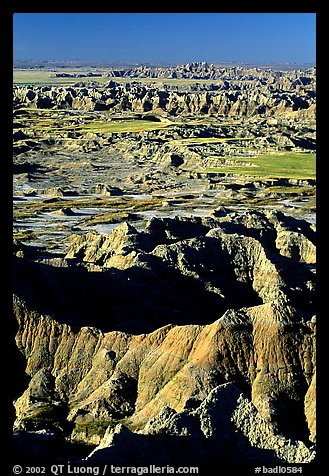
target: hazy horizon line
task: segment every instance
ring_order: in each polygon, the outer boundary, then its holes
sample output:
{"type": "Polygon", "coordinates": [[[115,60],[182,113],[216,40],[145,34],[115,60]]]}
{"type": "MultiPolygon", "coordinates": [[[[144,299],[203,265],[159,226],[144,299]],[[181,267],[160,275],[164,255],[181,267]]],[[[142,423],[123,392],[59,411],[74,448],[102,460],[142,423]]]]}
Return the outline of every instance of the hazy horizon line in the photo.
{"type": "Polygon", "coordinates": [[[165,65],[169,67],[172,66],[178,66],[196,63],[200,64],[204,63],[208,65],[234,64],[249,65],[257,65],[255,64],[264,65],[292,65],[296,64],[311,65],[316,65],[316,62],[312,61],[284,61],[286,60],[278,61],[257,61],[227,60],[194,60],[176,61],[160,60],[156,61],[148,60],[119,60],[115,59],[109,60],[101,60],[69,59],[46,59],[32,58],[28,59],[20,58],[13,58],[13,63],[17,62],[26,63],[56,63],[73,64],[71,63],[79,64],[92,65],[119,64],[123,66],[130,66],[139,65],[152,66],[165,65]]]}

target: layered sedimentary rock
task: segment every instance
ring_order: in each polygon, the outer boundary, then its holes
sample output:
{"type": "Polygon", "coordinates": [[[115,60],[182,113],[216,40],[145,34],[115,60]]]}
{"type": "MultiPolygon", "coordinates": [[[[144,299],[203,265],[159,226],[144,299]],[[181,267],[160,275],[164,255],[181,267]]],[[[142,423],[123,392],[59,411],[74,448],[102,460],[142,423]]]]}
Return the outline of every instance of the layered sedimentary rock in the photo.
{"type": "Polygon", "coordinates": [[[142,232],[127,224],[121,224],[109,235],[71,235],[62,259],[17,254],[14,311],[18,324],[16,340],[18,348],[24,357],[30,382],[16,401],[16,430],[46,430],[69,436],[72,440],[101,445],[89,458],[95,462],[111,456],[115,462],[136,461],[136,450],[140,455],[140,462],[152,461],[183,463],[191,451],[197,461],[204,455],[212,462],[220,455],[223,461],[237,461],[231,445],[244,449],[239,455],[244,461],[309,462],[314,459],[315,425],[315,332],[314,297],[315,229],[312,225],[276,212],[250,212],[239,214],[223,210],[204,218],[151,219],[142,232]]]}
{"type": "MultiPolygon", "coordinates": [[[[216,74],[190,74],[173,76],[194,79],[214,79],[218,83],[201,85],[187,84],[182,88],[174,90],[166,85],[144,85],[137,83],[119,84],[111,80],[106,87],[51,87],[47,86],[37,87],[14,87],[14,105],[44,108],[68,108],[86,110],[117,112],[121,111],[144,112],[160,114],[164,113],[173,116],[184,114],[203,114],[210,115],[249,116],[262,115],[280,117],[315,117],[315,99],[316,93],[315,68],[305,72],[299,71],[281,71],[235,68],[227,69],[223,68],[218,70],[216,74]]],[[[137,72],[128,71],[117,76],[143,79],[149,76],[141,71],[137,72]]],[[[159,73],[157,77],[170,77],[174,73],[169,69],[168,74],[163,76],[159,73]]]]}
{"type": "Polygon", "coordinates": [[[121,69],[110,69],[107,74],[110,77],[143,78],[165,78],[188,79],[195,79],[199,80],[204,79],[223,80],[224,86],[228,86],[227,81],[234,80],[232,81],[250,82],[256,79],[260,80],[263,84],[267,83],[279,89],[288,89],[292,87],[309,85],[312,81],[315,73],[315,68],[310,68],[306,70],[291,71],[287,70],[285,71],[268,68],[235,66],[229,67],[222,66],[205,62],[193,62],[183,65],[156,67],[148,66],[128,67],[121,69]]]}

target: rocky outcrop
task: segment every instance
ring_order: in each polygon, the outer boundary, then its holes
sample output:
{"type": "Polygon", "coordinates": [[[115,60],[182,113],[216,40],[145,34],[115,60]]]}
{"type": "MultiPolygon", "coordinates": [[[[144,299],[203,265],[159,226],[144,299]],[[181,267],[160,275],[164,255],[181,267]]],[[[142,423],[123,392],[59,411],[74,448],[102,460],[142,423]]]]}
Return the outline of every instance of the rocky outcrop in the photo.
{"type": "Polygon", "coordinates": [[[286,98],[273,96],[267,91],[261,98],[255,91],[239,92],[233,96],[226,91],[201,93],[197,92],[168,92],[155,89],[148,90],[146,86],[136,87],[132,90],[122,86],[117,86],[111,91],[106,90],[101,93],[98,89],[88,88],[85,93],[81,88],[52,88],[51,95],[42,88],[27,89],[21,88],[14,89],[14,106],[24,106],[46,108],[68,108],[95,111],[103,110],[116,112],[121,111],[165,113],[176,116],[182,114],[202,114],[240,116],[249,116],[263,115],[279,117],[315,117],[315,103],[313,97],[309,97],[307,91],[302,106],[295,101],[293,95],[289,94],[286,98]],[[140,94],[143,99],[135,99],[140,94]]]}
{"type": "Polygon", "coordinates": [[[282,436],[275,435],[259,414],[248,398],[234,384],[226,383],[214,388],[204,400],[194,409],[188,407],[181,412],[177,412],[169,407],[163,407],[156,417],[147,424],[143,431],[137,434],[130,431],[120,423],[113,429],[108,429],[97,448],[88,456],[87,461],[97,464],[110,460],[116,464],[131,462],[138,464],[146,464],[152,460],[159,464],[165,464],[169,461],[173,464],[198,464],[205,461],[209,464],[224,463],[241,463],[240,455],[244,454],[244,462],[255,463],[260,460],[269,463],[283,462],[288,463],[308,463],[314,460],[315,452],[299,441],[289,441],[282,436]]]}
{"type": "Polygon", "coordinates": [[[228,81],[233,80],[241,83],[245,82],[245,87],[251,87],[251,81],[257,79],[263,84],[268,84],[283,90],[293,89],[299,86],[304,87],[313,83],[315,72],[315,68],[310,68],[304,71],[275,70],[270,68],[233,66],[227,67],[205,62],[193,62],[182,65],[163,67],[146,66],[128,67],[120,69],[113,68],[109,70],[108,77],[141,78],[164,78],[206,80],[220,80],[219,85],[228,88],[228,81]]]}
{"type": "Polygon", "coordinates": [[[155,454],[161,463],[174,454],[178,465],[192,452],[197,459],[204,453],[212,461],[219,456],[225,461],[235,461],[237,454],[246,461],[311,462],[315,452],[308,447],[315,439],[315,340],[313,252],[315,229],[305,222],[275,212],[232,214],[223,208],[217,217],[172,219],[152,219],[140,233],[129,224],[121,224],[109,235],[77,235],[71,237],[61,268],[44,259],[17,257],[14,311],[18,324],[16,339],[18,349],[26,359],[26,373],[32,378],[16,402],[16,430],[46,430],[69,436],[72,440],[101,445],[90,457],[93,462],[110,455],[117,463],[144,454],[145,461],[155,454]],[[278,239],[283,228],[287,234],[299,234],[291,240],[296,251],[292,252],[289,239],[278,239]],[[155,452],[154,445],[160,442],[161,449],[155,452]],[[242,452],[231,452],[236,444],[242,452]]]}
{"type": "MultiPolygon", "coordinates": [[[[307,72],[295,71],[279,71],[236,68],[228,69],[222,68],[214,75],[209,67],[209,74],[190,73],[194,69],[187,67],[185,73],[180,74],[170,71],[159,77],[177,77],[197,79],[201,78],[218,80],[217,86],[204,84],[204,90],[190,87],[185,90],[172,90],[164,86],[145,85],[130,83],[123,85],[110,81],[106,88],[94,87],[35,87],[31,88],[14,87],[14,106],[25,106],[45,108],[67,108],[97,111],[108,111],[112,112],[125,111],[161,114],[165,113],[174,116],[184,114],[205,114],[214,115],[245,116],[249,117],[258,115],[280,117],[315,117],[315,68],[307,72]]],[[[135,72],[129,70],[116,75],[123,77],[149,77],[141,71],[135,72]]],[[[204,66],[203,71],[208,70],[204,66]]]]}
{"type": "MultiPolygon", "coordinates": [[[[243,215],[225,214],[223,218],[165,219],[154,219],[149,222],[145,232],[139,233],[132,225],[122,224],[109,235],[95,235],[91,233],[84,235],[72,235],[69,240],[67,258],[78,257],[84,261],[99,264],[107,268],[125,269],[134,266],[153,267],[164,263],[184,276],[191,277],[206,289],[224,299],[227,306],[241,297],[241,305],[270,301],[284,295],[304,300],[305,289],[302,293],[298,291],[300,275],[299,266],[305,271],[304,263],[311,265],[315,263],[315,232],[312,226],[304,221],[286,217],[282,212],[270,212],[266,214],[258,212],[247,212],[243,215]],[[285,284],[289,274],[289,287],[285,284]]],[[[309,270],[309,277],[312,281],[312,274],[309,270]]]]}

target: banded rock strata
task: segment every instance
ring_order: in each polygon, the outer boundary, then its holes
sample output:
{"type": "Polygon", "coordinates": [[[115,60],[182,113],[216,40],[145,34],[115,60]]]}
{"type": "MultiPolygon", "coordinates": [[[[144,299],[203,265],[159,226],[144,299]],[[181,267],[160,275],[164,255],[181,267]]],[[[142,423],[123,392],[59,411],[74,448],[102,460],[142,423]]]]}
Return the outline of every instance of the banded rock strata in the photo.
{"type": "Polygon", "coordinates": [[[249,212],[238,214],[223,210],[205,218],[151,219],[140,232],[127,224],[120,225],[109,235],[74,235],[68,240],[66,254],[59,259],[17,251],[14,312],[18,323],[16,340],[18,349],[24,357],[29,383],[16,400],[16,431],[44,430],[57,433],[73,441],[99,445],[89,458],[94,461],[104,458],[108,452],[119,462],[120,458],[133,460],[135,450],[129,450],[133,441],[136,450],[144,448],[144,457],[164,461],[166,454],[179,464],[192,452],[197,460],[203,453],[210,461],[217,459],[217,449],[226,461],[235,461],[236,456],[230,449],[233,442],[241,446],[246,461],[255,461],[259,458],[273,462],[309,462],[314,459],[315,427],[315,329],[314,302],[315,228],[305,221],[289,218],[278,212],[249,212]],[[163,441],[162,449],[153,453],[157,441],[163,441]]]}

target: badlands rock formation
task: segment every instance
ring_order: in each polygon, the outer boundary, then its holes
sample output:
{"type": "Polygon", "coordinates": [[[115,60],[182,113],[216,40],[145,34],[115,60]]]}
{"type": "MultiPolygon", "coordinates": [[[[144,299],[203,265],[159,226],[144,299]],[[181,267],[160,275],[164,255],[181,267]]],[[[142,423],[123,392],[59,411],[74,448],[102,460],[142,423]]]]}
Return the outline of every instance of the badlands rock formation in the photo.
{"type": "Polygon", "coordinates": [[[229,448],[238,443],[246,462],[261,458],[273,462],[311,462],[315,456],[310,444],[315,442],[315,410],[312,395],[315,382],[315,333],[314,300],[315,286],[313,268],[315,260],[314,227],[303,221],[286,217],[281,213],[247,212],[241,215],[226,213],[223,209],[222,216],[199,219],[152,219],[141,233],[125,222],[108,235],[99,236],[90,234],[70,236],[64,258],[24,257],[17,251],[14,312],[18,323],[16,342],[27,363],[25,372],[31,377],[28,387],[16,401],[16,430],[45,430],[70,437],[71,441],[100,445],[89,458],[93,461],[109,457],[115,462],[134,461],[138,452],[140,463],[169,460],[181,464],[192,450],[196,460],[204,453],[211,462],[221,454],[225,461],[234,462],[238,455],[229,448]]]}
{"type": "Polygon", "coordinates": [[[196,92],[168,91],[145,85],[120,85],[116,83],[111,83],[104,91],[97,88],[53,87],[48,86],[28,88],[17,87],[14,91],[14,101],[15,105],[44,108],[68,108],[84,110],[107,111],[115,112],[120,111],[166,113],[173,116],[181,114],[197,114],[243,116],[254,116],[259,114],[277,117],[291,116],[296,117],[315,117],[315,102],[312,90],[304,89],[301,96],[294,90],[286,92],[276,92],[263,85],[260,89],[248,89],[240,88],[233,90],[220,89],[215,91],[196,92]]]}
{"type": "Polygon", "coordinates": [[[49,86],[14,88],[14,107],[23,106],[46,108],[66,108],[101,111],[103,110],[112,111],[152,112],[174,116],[182,114],[195,114],[241,116],[249,116],[262,115],[280,117],[315,117],[315,68],[305,71],[275,71],[270,69],[220,68],[196,64],[169,69],[154,68],[151,70],[146,68],[128,69],[120,71],[110,71],[110,76],[133,79],[132,83],[120,83],[110,80],[106,87],[80,87],[53,87],[49,86]],[[167,84],[141,84],[140,80],[151,77],[158,78],[181,78],[191,80],[214,80],[214,84],[187,83],[173,88],[167,84]]]}
{"type": "MultiPolygon", "coordinates": [[[[282,72],[264,68],[223,68],[202,62],[168,68],[132,67],[79,76],[79,80],[91,76],[93,83],[79,82],[71,86],[29,85],[14,87],[14,302],[15,332],[14,447],[17,454],[36,464],[69,461],[87,464],[111,463],[121,465],[173,464],[198,466],[207,463],[297,464],[314,462],[316,441],[315,276],[316,255],[315,200],[315,69],[282,72]]],[[[63,71],[53,81],[58,84],[63,71]]]]}

